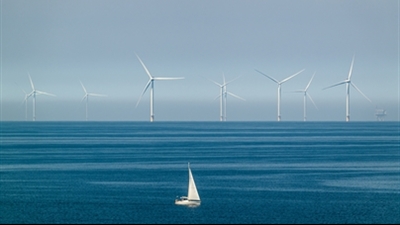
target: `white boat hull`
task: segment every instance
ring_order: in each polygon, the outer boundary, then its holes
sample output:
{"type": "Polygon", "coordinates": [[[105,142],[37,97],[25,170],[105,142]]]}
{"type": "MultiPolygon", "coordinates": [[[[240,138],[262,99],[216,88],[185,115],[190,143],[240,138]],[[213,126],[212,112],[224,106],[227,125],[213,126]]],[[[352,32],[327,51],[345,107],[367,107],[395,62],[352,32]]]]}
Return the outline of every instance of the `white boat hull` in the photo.
{"type": "Polygon", "coordinates": [[[177,199],[176,201],[175,199],[175,204],[178,205],[200,205],[200,201],[192,200],[185,200],[187,199],[183,200],[177,199]]]}

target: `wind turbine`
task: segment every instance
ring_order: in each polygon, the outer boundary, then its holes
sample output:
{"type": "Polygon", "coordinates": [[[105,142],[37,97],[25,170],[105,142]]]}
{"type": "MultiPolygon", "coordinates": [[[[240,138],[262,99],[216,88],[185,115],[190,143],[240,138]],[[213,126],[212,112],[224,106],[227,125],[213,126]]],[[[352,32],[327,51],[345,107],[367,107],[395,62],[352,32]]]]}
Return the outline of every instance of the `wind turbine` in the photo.
{"type": "Polygon", "coordinates": [[[277,104],[277,115],[278,113],[277,120],[280,121],[281,119],[280,109],[281,93],[281,85],[285,82],[289,80],[299,74],[305,70],[305,69],[302,70],[280,81],[279,81],[274,78],[263,73],[256,69],[256,71],[270,79],[274,82],[278,84],[277,104]]]}
{"type": "Polygon", "coordinates": [[[33,82],[29,73],[28,74],[30,81],[30,83],[32,88],[32,92],[28,94],[29,95],[25,98],[28,99],[31,95],[33,98],[33,121],[36,121],[36,95],[40,95],[40,94],[52,96],[56,96],[53,94],[51,94],[46,92],[40,91],[35,89],[33,82]]]}
{"type": "Polygon", "coordinates": [[[316,109],[318,109],[315,103],[311,97],[311,95],[307,93],[307,91],[315,75],[315,71],[309,82],[304,90],[300,90],[294,91],[300,93],[304,93],[303,101],[304,103],[303,109],[304,117],[304,121],[306,121],[306,105],[307,95],[311,101],[314,105],[316,109]]]}
{"type": "Polygon", "coordinates": [[[102,94],[88,93],[82,82],[80,81],[82,87],[85,93],[85,94],[81,101],[87,100],[86,101],[86,121],[88,121],[88,102],[89,96],[105,97],[107,97],[107,96],[102,94]]]}
{"type": "Polygon", "coordinates": [[[217,98],[219,97],[220,99],[220,121],[226,121],[227,116],[226,111],[227,99],[227,95],[230,95],[241,100],[245,101],[246,100],[232,93],[227,91],[227,85],[235,80],[239,78],[239,77],[236,78],[228,82],[226,82],[224,74],[222,74],[223,78],[223,84],[221,84],[213,80],[209,79],[209,80],[215,84],[220,87],[220,94],[217,98]]]}
{"type": "Polygon", "coordinates": [[[323,90],[340,85],[345,84],[346,84],[346,122],[350,121],[350,85],[352,86],[359,92],[370,102],[372,101],[363,93],[361,91],[355,84],[351,82],[351,78],[354,61],[355,56],[353,54],[353,57],[350,68],[349,73],[347,79],[338,83],[332,85],[325,88],[323,88],[323,90]]]}
{"type": "MultiPolygon", "coordinates": [[[[224,87],[223,85],[218,83],[214,81],[209,79],[210,81],[214,83],[218,86],[220,87],[220,95],[216,97],[218,98],[219,96],[220,100],[220,121],[224,121],[224,107],[223,109],[224,102],[223,98],[224,94],[224,87]]],[[[224,82],[225,84],[225,81],[224,82]]]]}
{"type": "Polygon", "coordinates": [[[143,67],[145,71],[149,77],[149,80],[146,85],[136,105],[136,107],[137,107],[142,97],[149,87],[150,86],[151,87],[150,92],[150,122],[153,122],[154,120],[154,81],[157,80],[175,80],[184,79],[184,77],[153,77],[142,61],[136,53],[136,55],[137,57],[143,67]]]}

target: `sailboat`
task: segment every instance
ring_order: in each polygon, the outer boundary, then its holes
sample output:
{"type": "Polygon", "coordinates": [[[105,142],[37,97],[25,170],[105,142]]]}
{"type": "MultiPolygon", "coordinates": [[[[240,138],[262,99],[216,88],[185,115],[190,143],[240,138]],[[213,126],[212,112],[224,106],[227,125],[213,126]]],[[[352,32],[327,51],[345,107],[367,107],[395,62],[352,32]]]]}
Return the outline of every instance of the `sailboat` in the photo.
{"type": "Polygon", "coordinates": [[[188,163],[189,182],[188,185],[188,195],[186,196],[182,196],[174,201],[176,205],[181,205],[196,206],[200,205],[200,198],[194,181],[192,173],[190,167],[190,163],[188,163]]]}

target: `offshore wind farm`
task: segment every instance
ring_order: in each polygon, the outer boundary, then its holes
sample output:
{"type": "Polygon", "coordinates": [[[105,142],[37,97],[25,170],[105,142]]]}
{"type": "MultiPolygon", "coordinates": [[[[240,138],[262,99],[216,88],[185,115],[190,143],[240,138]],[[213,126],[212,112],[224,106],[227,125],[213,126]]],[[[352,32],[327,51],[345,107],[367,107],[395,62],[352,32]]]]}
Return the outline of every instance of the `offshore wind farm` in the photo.
{"type": "Polygon", "coordinates": [[[47,1],[0,0],[0,157],[1,161],[0,210],[0,224],[52,224],[57,223],[120,224],[295,224],[397,224],[400,220],[400,129],[400,0],[317,1],[313,0],[170,0],[166,1],[92,0],[47,1]],[[201,203],[191,207],[174,203],[177,198],[198,201],[201,195],[201,203]],[[192,171],[196,182],[191,182],[192,171]]]}
{"type": "MultiPolygon", "coordinates": [[[[154,81],[179,80],[184,79],[184,77],[156,77],[152,76],[140,57],[136,54],[137,58],[145,71],[149,78],[136,104],[137,107],[146,91],[150,88],[150,122],[154,122],[154,81]]],[[[219,107],[220,111],[220,121],[227,121],[227,96],[230,95],[235,98],[245,101],[245,99],[231,92],[227,91],[227,85],[241,77],[239,77],[227,82],[223,73],[222,76],[222,84],[210,79],[206,78],[220,88],[220,94],[214,99],[219,99],[220,105],[219,107]]],[[[343,81],[324,88],[322,90],[328,89],[342,84],[346,84],[346,122],[350,121],[350,85],[354,87],[365,99],[372,103],[370,99],[353,83],[351,82],[351,78],[354,61],[354,57],[353,57],[347,79],[343,81]]],[[[281,96],[282,94],[281,85],[298,75],[306,69],[303,69],[290,76],[285,78],[280,81],[256,69],[257,72],[265,76],[278,85],[277,92],[277,121],[281,121],[281,96]]],[[[55,96],[55,95],[47,92],[36,90],[30,75],[28,74],[32,90],[29,94],[25,94],[24,102],[25,104],[25,111],[27,111],[27,101],[31,96],[33,101],[32,105],[33,113],[32,120],[36,122],[36,95],[44,95],[55,96]]],[[[294,91],[296,92],[300,92],[304,94],[303,99],[303,120],[307,122],[306,109],[306,101],[308,97],[311,101],[317,110],[318,108],[311,96],[307,91],[315,75],[315,72],[312,76],[305,89],[294,91]]],[[[81,101],[85,101],[85,120],[88,121],[88,106],[89,96],[100,97],[107,97],[107,95],[88,92],[82,82],[80,81],[81,86],[85,94],[81,101]]]]}
{"type": "Polygon", "coordinates": [[[398,26],[398,5],[396,1],[385,1],[379,4],[375,1],[347,2],[343,5],[333,1],[318,2],[306,1],[256,1],[252,5],[240,0],[229,2],[231,11],[224,10],[228,2],[195,1],[190,3],[178,0],[156,4],[152,1],[144,3],[118,1],[113,4],[103,1],[72,1],[67,3],[38,1],[21,4],[2,0],[2,39],[1,120],[78,121],[87,119],[82,114],[82,87],[76,84],[76,80],[81,80],[97,93],[107,93],[107,98],[90,98],[88,105],[88,119],[97,121],[238,121],[376,121],[376,107],[385,111],[385,121],[397,121],[399,117],[397,32],[398,26]],[[213,75],[221,71],[231,78],[242,77],[229,85],[231,101],[227,104],[223,97],[218,104],[208,100],[216,98],[215,87],[201,77],[208,77],[215,81],[220,81],[213,75]],[[32,90],[30,81],[26,79],[26,70],[31,73],[36,88],[58,96],[54,98],[42,94],[21,103],[32,90]],[[303,95],[287,94],[288,91],[303,89],[309,81],[313,71],[318,71],[307,91],[310,96],[305,99],[315,107],[307,108],[303,95]],[[322,90],[344,79],[349,83],[322,90]],[[283,79],[302,68],[306,70],[287,80],[283,79]],[[185,78],[169,82],[157,82],[167,78],[185,78]],[[355,89],[350,100],[349,89],[355,89]],[[33,98],[37,104],[34,112],[33,98]],[[352,69],[349,74],[349,62],[352,69]]]}

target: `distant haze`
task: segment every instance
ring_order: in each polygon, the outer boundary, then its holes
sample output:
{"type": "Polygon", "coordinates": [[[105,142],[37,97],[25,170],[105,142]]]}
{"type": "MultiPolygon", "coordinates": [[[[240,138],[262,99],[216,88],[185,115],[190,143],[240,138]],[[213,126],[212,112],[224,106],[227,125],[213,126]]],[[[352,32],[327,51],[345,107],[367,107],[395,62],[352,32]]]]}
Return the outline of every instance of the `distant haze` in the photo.
{"type": "MultiPolygon", "coordinates": [[[[154,77],[186,77],[182,80],[155,81],[155,121],[219,121],[219,87],[208,79],[221,83],[223,73],[228,81],[241,77],[227,85],[227,90],[245,99],[245,102],[228,95],[227,108],[227,121],[277,121],[277,84],[259,73],[256,69],[280,81],[301,70],[306,70],[282,85],[281,113],[282,121],[303,121],[303,95],[292,91],[304,89],[315,71],[315,77],[308,90],[318,109],[308,99],[307,106],[307,121],[345,121],[345,85],[322,90],[326,87],[347,79],[353,54],[355,58],[351,80],[372,102],[367,101],[355,88],[351,87],[350,94],[351,121],[374,121],[376,108],[387,109],[386,121],[399,121],[399,0],[321,0],[195,0],[191,1],[179,0],[160,1],[156,0],[85,0],[52,0],[1,0],[1,121],[25,121],[24,92],[31,93],[28,71],[31,76],[36,89],[57,95],[56,97],[40,95],[36,98],[36,117],[38,121],[85,121],[85,103],[81,101],[85,94],[79,82],[84,84],[88,92],[104,94],[109,97],[89,97],[89,120],[104,121],[149,121],[149,89],[136,108],[136,104],[149,78],[134,53],[138,54],[154,77]]],[[[27,120],[32,120],[32,97],[28,102],[27,120]]]]}

